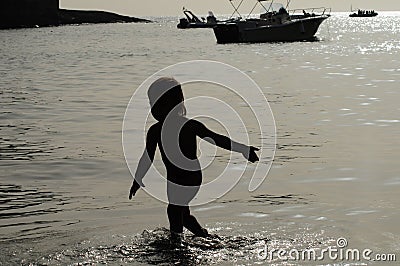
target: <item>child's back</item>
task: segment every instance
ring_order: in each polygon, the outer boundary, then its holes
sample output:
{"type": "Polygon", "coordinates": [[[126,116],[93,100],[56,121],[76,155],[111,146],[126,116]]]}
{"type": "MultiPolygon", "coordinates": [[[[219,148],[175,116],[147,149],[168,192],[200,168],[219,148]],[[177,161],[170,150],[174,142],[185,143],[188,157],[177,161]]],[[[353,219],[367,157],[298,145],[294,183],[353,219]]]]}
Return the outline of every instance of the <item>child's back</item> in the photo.
{"type": "Polygon", "coordinates": [[[197,157],[197,137],[202,124],[194,120],[187,119],[186,117],[177,116],[175,117],[170,117],[164,121],[161,121],[153,125],[149,130],[147,136],[147,142],[154,146],[158,145],[164,163],[167,171],[167,176],[168,180],[180,185],[191,186],[201,186],[201,177],[202,179],[201,167],[197,157]]]}

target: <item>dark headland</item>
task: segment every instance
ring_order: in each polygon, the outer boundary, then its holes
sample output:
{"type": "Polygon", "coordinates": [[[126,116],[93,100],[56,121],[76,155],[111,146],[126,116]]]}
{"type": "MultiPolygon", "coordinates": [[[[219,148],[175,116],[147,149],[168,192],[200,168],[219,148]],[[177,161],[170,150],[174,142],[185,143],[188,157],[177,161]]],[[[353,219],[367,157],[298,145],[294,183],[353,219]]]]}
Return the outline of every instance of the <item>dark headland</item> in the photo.
{"type": "Polygon", "coordinates": [[[119,15],[114,13],[101,11],[68,10],[59,8],[59,0],[1,0],[0,5],[0,29],[14,28],[35,27],[55,26],[73,24],[98,23],[120,23],[143,22],[151,22],[151,21],[134,17],[119,15]]]}
{"type": "Polygon", "coordinates": [[[75,10],[59,9],[58,12],[59,25],[75,24],[92,23],[120,23],[143,22],[152,22],[149,20],[134,17],[126,16],[104,11],[91,11],[75,10]]]}

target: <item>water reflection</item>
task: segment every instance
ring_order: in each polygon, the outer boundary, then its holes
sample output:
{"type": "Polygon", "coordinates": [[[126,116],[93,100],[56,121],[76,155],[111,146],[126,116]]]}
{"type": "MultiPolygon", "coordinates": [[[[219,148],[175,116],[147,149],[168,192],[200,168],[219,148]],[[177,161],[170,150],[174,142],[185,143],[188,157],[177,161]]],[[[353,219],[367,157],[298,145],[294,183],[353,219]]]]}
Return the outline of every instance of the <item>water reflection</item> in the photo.
{"type": "Polygon", "coordinates": [[[53,193],[44,191],[40,191],[37,189],[24,189],[20,186],[16,185],[8,185],[0,184],[0,219],[14,218],[21,217],[39,215],[50,212],[56,211],[56,208],[44,209],[34,209],[33,207],[45,204],[47,202],[53,201],[57,197],[53,193]]]}
{"type": "Polygon", "coordinates": [[[283,204],[290,205],[299,205],[308,204],[310,201],[310,197],[314,196],[313,194],[303,195],[290,194],[284,195],[258,194],[260,195],[254,195],[249,199],[245,199],[223,200],[219,201],[222,203],[245,203],[247,206],[248,204],[255,205],[260,205],[264,206],[269,205],[285,205],[283,204]]]}
{"type": "Polygon", "coordinates": [[[62,221],[50,215],[63,211],[63,206],[71,199],[39,188],[23,188],[22,186],[11,184],[0,184],[0,227],[2,235],[2,241],[32,238],[39,236],[49,229],[50,229],[56,225],[64,224],[71,221],[62,221]]]}
{"type": "Polygon", "coordinates": [[[14,134],[6,134],[10,137],[0,137],[0,160],[31,160],[39,156],[50,155],[52,150],[56,149],[54,148],[48,147],[48,141],[29,141],[18,136],[24,135],[24,133],[15,134],[15,131],[25,131],[31,128],[19,128],[15,126],[7,125],[9,126],[0,126],[0,128],[3,132],[4,128],[14,130],[14,134]]]}
{"type": "Polygon", "coordinates": [[[45,111],[44,103],[37,91],[33,89],[23,88],[18,89],[14,88],[10,89],[3,89],[0,93],[1,96],[0,101],[1,106],[0,117],[1,124],[0,127],[1,134],[0,139],[0,160],[31,160],[41,156],[49,156],[54,150],[62,148],[51,143],[51,137],[47,136],[54,133],[49,127],[45,127],[45,125],[41,125],[41,119],[33,117],[35,113],[45,111]]]}

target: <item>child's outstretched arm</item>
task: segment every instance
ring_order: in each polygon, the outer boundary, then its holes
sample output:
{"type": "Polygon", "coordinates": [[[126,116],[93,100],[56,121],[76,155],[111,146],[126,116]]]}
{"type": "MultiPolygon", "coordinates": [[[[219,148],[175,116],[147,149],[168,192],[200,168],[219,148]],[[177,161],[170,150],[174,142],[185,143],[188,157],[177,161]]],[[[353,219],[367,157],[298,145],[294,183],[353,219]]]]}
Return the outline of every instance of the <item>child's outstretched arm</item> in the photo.
{"type": "Polygon", "coordinates": [[[131,199],[136,193],[139,188],[143,186],[144,187],[142,180],[145,175],[150,167],[153,161],[157,144],[157,139],[155,135],[155,128],[151,127],[148,131],[146,138],[146,146],[144,151],[139,161],[132,186],[131,187],[129,195],[129,199],[131,199]]]}
{"type": "Polygon", "coordinates": [[[258,155],[254,152],[260,150],[257,148],[252,146],[248,146],[234,141],[227,137],[214,132],[209,129],[203,124],[200,122],[195,120],[191,120],[196,131],[198,136],[205,140],[222,148],[233,151],[242,153],[247,160],[251,162],[255,162],[259,160],[258,155]]]}

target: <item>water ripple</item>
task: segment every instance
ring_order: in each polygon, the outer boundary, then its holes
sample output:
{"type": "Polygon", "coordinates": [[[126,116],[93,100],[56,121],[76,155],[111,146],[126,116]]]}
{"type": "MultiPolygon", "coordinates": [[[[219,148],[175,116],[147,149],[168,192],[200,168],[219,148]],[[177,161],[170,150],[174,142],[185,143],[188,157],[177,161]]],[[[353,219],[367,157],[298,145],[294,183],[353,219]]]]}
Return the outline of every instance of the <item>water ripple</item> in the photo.
{"type": "Polygon", "coordinates": [[[38,190],[40,189],[24,189],[18,185],[8,185],[0,184],[0,219],[20,218],[25,217],[29,217],[58,212],[60,210],[55,206],[50,206],[43,208],[46,204],[51,202],[58,201],[66,201],[66,199],[58,198],[59,197],[51,192],[43,191],[38,190]]]}

